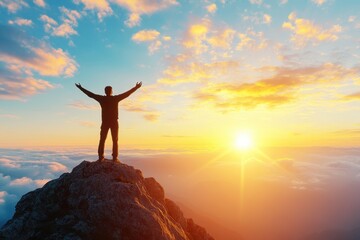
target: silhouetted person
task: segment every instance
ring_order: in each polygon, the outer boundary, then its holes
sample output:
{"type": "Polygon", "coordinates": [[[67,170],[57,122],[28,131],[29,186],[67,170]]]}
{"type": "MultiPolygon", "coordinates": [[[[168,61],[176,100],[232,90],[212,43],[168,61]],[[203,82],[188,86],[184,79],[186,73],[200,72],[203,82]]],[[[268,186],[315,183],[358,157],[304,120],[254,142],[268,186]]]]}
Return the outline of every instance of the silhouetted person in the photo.
{"type": "Polygon", "coordinates": [[[102,110],[102,122],[100,134],[100,139],[98,149],[99,162],[104,160],[104,147],[109,128],[111,132],[113,144],[112,153],[113,161],[119,162],[118,155],[118,103],[129,96],[142,86],[142,82],[137,82],[135,86],[131,89],[121,94],[113,96],[112,93],[112,87],[110,86],[105,87],[105,92],[106,96],[100,95],[95,94],[82,87],[79,83],[75,85],[83,92],[89,97],[94,99],[100,103],[102,110]]]}

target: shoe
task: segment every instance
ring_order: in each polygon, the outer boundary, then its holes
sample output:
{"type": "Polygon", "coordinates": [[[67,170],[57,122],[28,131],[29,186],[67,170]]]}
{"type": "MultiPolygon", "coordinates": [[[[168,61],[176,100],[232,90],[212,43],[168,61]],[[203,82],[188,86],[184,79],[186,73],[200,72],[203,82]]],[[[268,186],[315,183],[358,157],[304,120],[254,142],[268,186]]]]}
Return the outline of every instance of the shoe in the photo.
{"type": "Polygon", "coordinates": [[[120,163],[120,160],[118,158],[114,158],[112,161],[115,163],[120,163]]]}
{"type": "Polygon", "coordinates": [[[96,161],[100,162],[104,162],[105,160],[105,158],[103,157],[98,157],[100,158],[96,161]]]}

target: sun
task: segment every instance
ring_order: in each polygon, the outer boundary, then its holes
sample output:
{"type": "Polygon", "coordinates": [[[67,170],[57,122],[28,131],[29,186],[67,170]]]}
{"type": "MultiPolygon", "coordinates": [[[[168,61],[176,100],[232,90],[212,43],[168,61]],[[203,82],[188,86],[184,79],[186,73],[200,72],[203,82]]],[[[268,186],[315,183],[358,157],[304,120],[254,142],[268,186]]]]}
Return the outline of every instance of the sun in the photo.
{"type": "Polygon", "coordinates": [[[234,144],[236,149],[243,150],[250,150],[253,146],[254,145],[252,135],[250,133],[244,132],[240,132],[242,133],[238,133],[236,136],[234,144]]]}

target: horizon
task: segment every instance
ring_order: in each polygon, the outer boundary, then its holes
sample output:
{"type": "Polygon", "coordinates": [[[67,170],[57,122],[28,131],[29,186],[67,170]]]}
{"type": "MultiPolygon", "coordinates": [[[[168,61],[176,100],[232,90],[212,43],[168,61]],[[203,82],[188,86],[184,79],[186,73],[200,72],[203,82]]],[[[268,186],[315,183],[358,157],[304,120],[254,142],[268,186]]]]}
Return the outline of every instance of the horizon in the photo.
{"type": "MultiPolygon", "coordinates": [[[[175,0],[84,0],[62,1],[36,0],[0,0],[0,217],[0,225],[10,218],[16,203],[22,195],[69,171],[83,160],[96,160],[101,122],[101,108],[97,102],[83,94],[74,84],[78,83],[93,93],[105,95],[104,86],[112,86],[114,96],[127,91],[142,81],[142,87],[119,103],[119,153],[120,160],[141,170],[147,176],[155,177],[165,190],[186,208],[192,206],[190,214],[201,214],[243,235],[246,240],[290,240],[326,230],[359,228],[360,206],[356,201],[360,196],[360,123],[359,105],[360,91],[360,2],[356,0],[341,1],[337,0],[209,0],[197,1],[175,0]]],[[[110,157],[112,140],[109,132],[105,147],[106,158],[110,157]]]]}

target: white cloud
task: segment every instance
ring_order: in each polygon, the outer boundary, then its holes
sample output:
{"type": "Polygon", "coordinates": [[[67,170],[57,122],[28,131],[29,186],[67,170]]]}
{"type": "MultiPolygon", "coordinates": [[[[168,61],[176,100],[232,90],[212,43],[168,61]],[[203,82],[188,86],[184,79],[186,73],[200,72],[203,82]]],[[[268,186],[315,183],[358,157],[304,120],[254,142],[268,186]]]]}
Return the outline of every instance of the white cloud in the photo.
{"type": "Polygon", "coordinates": [[[0,0],[0,7],[5,7],[8,11],[12,13],[16,13],[17,11],[23,7],[28,7],[28,4],[23,0],[0,0]]]}
{"type": "Polygon", "coordinates": [[[263,2],[263,0],[250,0],[248,1],[252,4],[261,5],[263,2]]]}
{"type": "Polygon", "coordinates": [[[25,26],[31,26],[33,24],[32,20],[20,18],[18,18],[14,20],[9,20],[8,23],[12,25],[16,24],[14,25],[25,26]]]}

